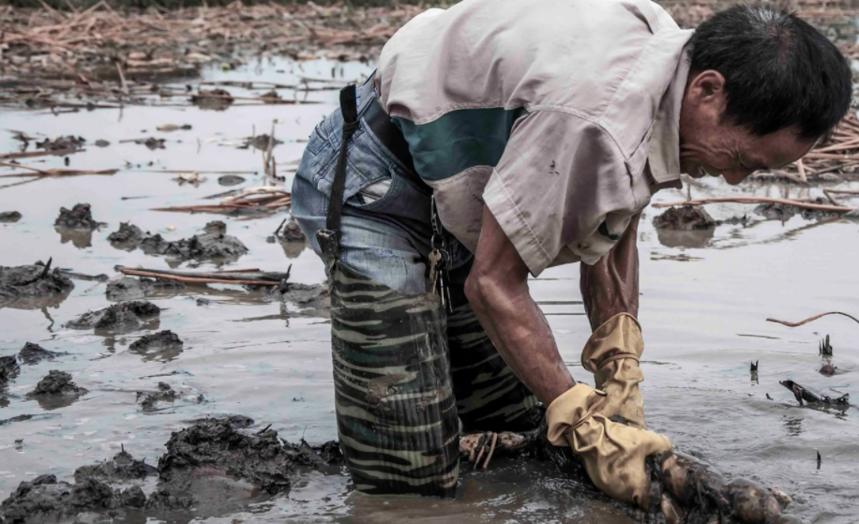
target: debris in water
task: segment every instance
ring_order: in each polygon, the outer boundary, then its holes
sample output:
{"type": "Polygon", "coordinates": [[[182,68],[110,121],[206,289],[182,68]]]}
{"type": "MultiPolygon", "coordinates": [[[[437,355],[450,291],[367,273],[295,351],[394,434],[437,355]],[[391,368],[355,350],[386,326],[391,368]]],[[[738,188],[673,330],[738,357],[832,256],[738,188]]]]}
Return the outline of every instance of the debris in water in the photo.
{"type": "Polygon", "coordinates": [[[205,233],[212,234],[225,234],[227,230],[227,227],[225,222],[218,220],[209,222],[205,225],[203,229],[205,233]]]}
{"type": "Polygon", "coordinates": [[[839,397],[833,398],[816,389],[801,385],[791,380],[786,380],[778,382],[783,386],[792,391],[800,404],[803,405],[803,401],[810,403],[818,403],[830,405],[848,405],[849,401],[849,393],[846,393],[839,397]]]}
{"type": "Polygon", "coordinates": [[[290,217],[288,220],[284,220],[275,232],[274,236],[283,242],[306,242],[306,237],[294,217],[290,217]]]}
{"type": "Polygon", "coordinates": [[[228,187],[238,185],[245,182],[247,180],[241,176],[233,175],[224,175],[218,178],[218,183],[223,186],[228,187]]]}
{"type": "Polygon", "coordinates": [[[110,144],[110,142],[106,140],[100,139],[94,142],[95,146],[103,148],[104,147],[108,147],[110,144]]]}
{"type": "Polygon", "coordinates": [[[278,209],[291,206],[291,193],[278,188],[268,186],[246,189],[238,195],[231,196],[217,204],[186,206],[177,206],[162,208],[153,208],[154,211],[189,212],[199,212],[234,215],[255,214],[274,214],[278,209]]]}
{"type": "Polygon", "coordinates": [[[822,460],[822,459],[821,455],[819,451],[816,451],[817,459],[817,469],[819,470],[821,466],[822,460]]]}
{"type": "MultiPolygon", "coordinates": [[[[121,266],[116,266],[116,270],[124,274],[145,277],[151,277],[183,283],[195,283],[200,284],[215,283],[232,284],[252,286],[278,286],[289,279],[291,265],[286,273],[272,272],[263,272],[255,269],[247,270],[208,272],[197,272],[139,268],[128,268],[121,266]]],[[[301,286],[301,284],[288,284],[288,286],[301,286]]]]}
{"type": "Polygon", "coordinates": [[[284,143],[283,142],[267,134],[262,134],[244,138],[244,144],[239,148],[245,149],[252,147],[259,150],[266,151],[271,147],[284,143]]]}
{"type": "Polygon", "coordinates": [[[95,221],[92,217],[90,204],[80,203],[74,206],[72,210],[61,207],[59,216],[56,220],[54,225],[60,227],[72,229],[90,230],[94,230],[106,224],[95,221]]]}
{"type": "Polygon", "coordinates": [[[142,239],[139,245],[143,252],[152,255],[160,255],[183,261],[189,260],[204,261],[214,260],[219,261],[235,261],[248,252],[247,247],[235,237],[229,235],[213,233],[206,233],[175,241],[166,241],[158,234],[142,239]]]}
{"type": "Polygon", "coordinates": [[[16,211],[12,211],[8,212],[0,212],[0,223],[14,223],[19,221],[22,217],[21,213],[16,211]]]}
{"type": "Polygon", "coordinates": [[[162,132],[171,132],[179,130],[191,130],[192,126],[188,124],[179,125],[167,123],[168,124],[162,124],[157,126],[155,130],[162,132]]]}
{"type": "Polygon", "coordinates": [[[218,88],[208,91],[202,89],[196,94],[191,96],[190,101],[192,104],[196,105],[201,109],[222,111],[227,109],[234,101],[234,99],[229,92],[223,89],[218,88]]]}
{"type": "Polygon", "coordinates": [[[183,290],[185,286],[182,282],[170,281],[160,279],[124,277],[116,281],[109,282],[106,287],[106,296],[109,301],[123,301],[155,296],[171,296],[183,290]]]}
{"type": "Polygon", "coordinates": [[[66,150],[76,150],[82,148],[86,141],[83,137],[77,137],[69,135],[70,136],[62,136],[52,140],[50,139],[46,139],[41,142],[36,142],[36,147],[47,151],[66,150]]]}
{"type": "Polygon", "coordinates": [[[681,206],[670,208],[660,215],[656,216],[653,220],[653,224],[656,229],[688,230],[699,230],[708,229],[716,227],[717,223],[701,206],[681,206]]]}
{"type": "Polygon", "coordinates": [[[198,172],[191,172],[187,173],[182,173],[172,180],[179,182],[180,187],[181,186],[187,183],[195,186],[198,186],[206,181],[207,177],[198,172]]]}
{"type": "Polygon", "coordinates": [[[18,354],[18,360],[25,364],[32,365],[37,364],[43,360],[49,360],[53,361],[56,357],[66,353],[58,353],[47,350],[36,344],[27,341],[18,354]]]}
{"type": "Polygon", "coordinates": [[[834,375],[836,373],[837,367],[830,365],[832,364],[827,364],[825,365],[824,365],[820,368],[819,373],[825,376],[830,377],[834,375]]]}
{"type": "Polygon", "coordinates": [[[56,395],[79,396],[84,395],[89,391],[84,388],[77,386],[72,380],[72,376],[66,372],[55,370],[51,370],[48,375],[41,380],[33,391],[27,395],[30,398],[45,395],[56,395]]]}
{"type": "Polygon", "coordinates": [[[51,259],[46,265],[39,262],[33,265],[10,267],[0,266],[0,306],[27,307],[29,301],[35,299],[54,298],[57,305],[63,300],[74,287],[73,283],[56,268],[51,271],[51,259]]]}
{"type": "Polygon", "coordinates": [[[827,334],[824,340],[821,341],[819,345],[819,356],[833,356],[833,348],[830,343],[830,336],[827,334]]]}
{"type": "Polygon", "coordinates": [[[141,329],[144,325],[144,320],[151,320],[160,314],[160,307],[144,300],[138,301],[122,302],[97,311],[86,312],[80,317],[67,323],[65,327],[73,329],[91,329],[118,332],[126,332],[141,329]]]}
{"type": "MultiPolygon", "coordinates": [[[[140,404],[143,411],[148,412],[155,410],[157,402],[173,402],[177,399],[184,397],[184,393],[178,393],[168,384],[164,382],[159,382],[157,391],[137,391],[137,403],[140,404]]],[[[193,400],[198,403],[203,402],[204,398],[202,394],[195,394],[193,400]]]]}
{"type": "Polygon", "coordinates": [[[134,225],[129,222],[121,222],[118,230],[110,234],[107,238],[112,245],[117,248],[131,251],[137,247],[137,243],[143,238],[144,234],[142,230],[138,226],[134,225]]]}
{"type": "Polygon", "coordinates": [[[753,373],[757,373],[758,371],[758,367],[759,361],[754,361],[756,362],[751,363],[750,367],[750,371],[753,373]]]}
{"type": "Polygon", "coordinates": [[[65,276],[72,279],[82,280],[86,281],[105,282],[111,279],[106,274],[90,275],[74,272],[68,269],[60,268],[59,271],[65,276]]]}

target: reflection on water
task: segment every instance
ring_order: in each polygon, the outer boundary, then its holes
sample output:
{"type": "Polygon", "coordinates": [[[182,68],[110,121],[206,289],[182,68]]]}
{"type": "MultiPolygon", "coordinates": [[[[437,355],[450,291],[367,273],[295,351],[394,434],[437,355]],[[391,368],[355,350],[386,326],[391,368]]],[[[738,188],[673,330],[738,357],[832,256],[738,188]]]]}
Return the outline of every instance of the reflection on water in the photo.
{"type": "MultiPolygon", "coordinates": [[[[786,221],[738,220],[707,231],[675,233],[654,230],[650,220],[641,220],[641,319],[647,343],[641,366],[646,379],[642,386],[650,428],[668,435],[680,449],[697,454],[733,476],[752,476],[795,497],[794,512],[808,522],[849,523],[859,511],[859,492],[854,473],[859,466],[859,423],[851,408],[799,407],[791,392],[777,384],[786,379],[857,395],[855,329],[844,320],[830,317],[796,329],[764,322],[768,316],[796,320],[829,310],[854,311],[859,288],[855,273],[857,223],[838,219],[810,220],[798,215],[786,221]],[[831,333],[838,372],[830,378],[819,374],[818,339],[831,333]],[[837,459],[839,467],[825,467],[811,476],[816,448],[837,459]],[[757,376],[749,380],[749,360],[761,362],[757,376]]],[[[41,472],[68,479],[75,468],[113,456],[122,446],[153,464],[164,451],[164,443],[189,420],[214,413],[238,413],[255,418],[260,429],[270,424],[288,441],[322,442],[336,437],[328,321],[318,309],[280,303],[264,290],[218,285],[149,289],[146,298],[162,308],[160,319],[138,332],[122,335],[69,330],[60,326],[86,312],[108,306],[105,283],[78,281],[69,297],[23,302],[0,310],[0,355],[11,355],[27,341],[69,354],[22,369],[0,397],[0,424],[3,428],[0,498],[41,472]],[[65,406],[41,405],[24,397],[51,368],[67,371],[90,393],[65,406]],[[166,403],[145,415],[135,392],[152,389],[155,376],[204,396],[207,401],[166,403]],[[184,350],[134,354],[127,347],[142,335],[169,329],[185,342],[184,350]],[[24,439],[21,451],[11,449],[17,439],[24,439]]],[[[112,144],[70,156],[74,169],[121,169],[116,175],[41,179],[0,190],[0,212],[15,207],[25,218],[0,225],[4,267],[54,258],[54,265],[89,275],[116,275],[115,265],[166,269],[172,261],[112,248],[106,237],[115,227],[93,231],[77,241],[52,229],[59,207],[91,203],[93,215],[113,225],[126,221],[166,238],[188,238],[213,219],[222,219],[251,252],[224,268],[285,271],[291,263],[293,282],[324,283],[324,266],[304,242],[267,241],[289,213],[238,217],[158,212],[151,208],[212,203],[206,196],[230,190],[278,184],[288,189],[306,139],[336,102],[337,90],[299,93],[323,104],[232,107],[221,113],[193,107],[138,107],[54,115],[47,112],[3,112],[3,126],[37,136],[81,135],[89,140],[110,137],[112,144]],[[283,183],[264,177],[260,152],[236,147],[255,130],[270,130],[275,119],[277,172],[288,175],[283,183]],[[118,140],[165,137],[155,126],[168,123],[192,125],[171,135],[165,149],[154,150],[118,140]],[[176,184],[168,170],[206,175],[199,187],[176,184]],[[241,179],[219,180],[226,171],[242,172],[241,179]]],[[[348,476],[305,473],[288,496],[247,500],[247,492],[228,509],[210,510],[211,522],[362,522],[633,523],[626,509],[594,493],[592,489],[542,463],[498,460],[487,471],[463,473],[457,501],[369,498],[353,492],[348,476]]],[[[576,265],[551,268],[529,283],[576,378],[592,381],[580,365],[580,350],[591,332],[581,306],[576,265]]],[[[297,83],[300,76],[324,78],[336,63],[322,60],[302,64],[279,60],[225,72],[211,70],[206,78],[297,83]]],[[[733,194],[718,180],[699,180],[683,191],[658,192],[656,201],[733,194]]],[[[758,183],[740,188],[748,194],[797,197],[797,188],[758,183]]],[[[707,208],[715,219],[724,221],[751,213],[747,205],[723,204],[707,208]]],[[[346,79],[367,75],[373,65],[343,64],[346,79]]],[[[40,168],[62,167],[60,158],[47,157],[23,163],[40,168]]],[[[14,151],[19,145],[0,129],[0,152],[14,151]]],[[[191,522],[195,514],[161,516],[169,522],[191,522]]],[[[229,86],[232,95],[253,96],[255,91],[229,86]]],[[[130,512],[124,522],[145,522],[146,516],[130,512]]],[[[218,269],[207,261],[200,270],[218,269]]]]}

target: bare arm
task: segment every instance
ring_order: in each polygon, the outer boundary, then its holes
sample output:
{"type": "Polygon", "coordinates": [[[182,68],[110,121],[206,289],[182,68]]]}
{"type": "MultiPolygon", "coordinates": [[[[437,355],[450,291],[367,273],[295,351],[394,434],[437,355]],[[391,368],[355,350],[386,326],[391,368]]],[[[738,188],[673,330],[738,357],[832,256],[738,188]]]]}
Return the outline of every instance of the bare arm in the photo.
{"type": "Polygon", "coordinates": [[[529,270],[487,207],[483,213],[483,223],[473,266],[465,285],[466,295],[477,317],[504,360],[540,401],[547,405],[576,384],[560,356],[553,336],[544,315],[530,295],[527,280],[529,270]]]}
{"type": "Polygon", "coordinates": [[[639,259],[637,247],[637,236],[640,214],[634,216],[623,235],[616,245],[592,267],[582,263],[580,267],[580,286],[585,308],[593,330],[618,313],[629,313],[637,318],[639,302],[639,259]]]}

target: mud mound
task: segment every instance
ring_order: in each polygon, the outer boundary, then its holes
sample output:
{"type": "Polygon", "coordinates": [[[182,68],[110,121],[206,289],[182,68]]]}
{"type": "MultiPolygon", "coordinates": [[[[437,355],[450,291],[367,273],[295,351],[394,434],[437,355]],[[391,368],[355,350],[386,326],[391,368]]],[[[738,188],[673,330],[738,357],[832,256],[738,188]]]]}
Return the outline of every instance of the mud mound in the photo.
{"type": "Polygon", "coordinates": [[[14,211],[9,212],[0,212],[0,223],[14,223],[19,221],[22,217],[21,213],[14,211]]]}
{"type": "Polygon", "coordinates": [[[5,356],[0,358],[0,388],[9,381],[17,377],[20,371],[20,368],[14,356],[5,356]]]}
{"type": "Polygon", "coordinates": [[[165,241],[160,234],[144,238],[139,245],[144,252],[151,255],[159,255],[183,261],[190,260],[202,261],[215,260],[236,260],[248,252],[247,247],[235,237],[221,233],[207,233],[176,241],[165,241]]]}
{"type": "Polygon", "coordinates": [[[225,234],[227,230],[226,222],[221,221],[211,221],[206,224],[203,229],[206,233],[213,234],[225,234]]]}
{"type": "Polygon", "coordinates": [[[208,91],[201,89],[197,95],[192,95],[190,98],[191,103],[198,106],[200,109],[220,111],[226,110],[235,101],[229,92],[223,89],[218,88],[208,91]]]}
{"type": "Polygon", "coordinates": [[[115,482],[120,482],[132,480],[140,480],[145,479],[148,475],[157,475],[157,468],[146,464],[144,461],[137,460],[129,453],[123,449],[110,460],[98,464],[81,467],[74,471],[74,476],[76,483],[80,484],[89,479],[95,479],[100,481],[115,482]]]}
{"type": "Polygon", "coordinates": [[[244,479],[270,494],[275,494],[290,489],[289,475],[292,471],[293,457],[281,444],[276,431],[268,429],[252,434],[241,433],[227,420],[207,419],[173,434],[166,445],[167,451],[158,461],[159,479],[173,488],[184,489],[190,485],[198,469],[204,468],[210,471],[221,471],[223,476],[244,479]]]}
{"type": "Polygon", "coordinates": [[[77,319],[69,322],[64,326],[73,329],[89,329],[117,331],[132,331],[143,327],[145,319],[151,319],[160,315],[160,308],[146,300],[119,303],[97,311],[85,313],[77,319]]]}
{"type": "Polygon", "coordinates": [[[37,364],[45,359],[52,360],[61,353],[53,352],[45,349],[38,345],[27,341],[24,346],[18,353],[18,358],[22,363],[30,365],[37,364]]]}
{"type": "Polygon", "coordinates": [[[144,235],[144,232],[138,227],[128,222],[121,222],[118,230],[111,233],[107,238],[110,243],[115,247],[122,249],[132,250],[136,248],[137,244],[144,235]]]}
{"type": "Polygon", "coordinates": [[[56,220],[54,226],[61,227],[72,229],[91,230],[97,229],[104,224],[96,221],[92,218],[90,204],[80,203],[74,206],[71,211],[63,207],[60,210],[60,215],[56,220]]]}
{"type": "Polygon", "coordinates": [[[140,353],[144,353],[157,352],[171,350],[182,349],[184,344],[182,340],[176,334],[169,330],[165,330],[151,335],[146,335],[134,342],[129,346],[129,350],[140,353]]]}
{"type": "Polygon", "coordinates": [[[106,289],[106,296],[108,300],[115,301],[130,300],[153,296],[165,296],[174,294],[184,289],[185,287],[184,283],[174,281],[158,280],[147,278],[124,277],[119,280],[107,284],[106,289]]]}
{"type": "Polygon", "coordinates": [[[77,137],[70,135],[66,136],[61,136],[54,139],[46,139],[41,142],[36,142],[36,147],[47,151],[70,150],[76,150],[82,148],[86,141],[83,137],[77,137]]]}
{"type": "Polygon", "coordinates": [[[74,515],[84,511],[103,510],[113,510],[123,508],[142,508],[146,502],[145,494],[139,486],[133,486],[123,491],[115,489],[100,481],[90,478],[81,483],[72,484],[65,482],[58,482],[54,475],[42,475],[29,482],[21,482],[16,491],[0,504],[0,513],[4,516],[3,524],[21,524],[40,523],[57,521],[60,517],[74,515]]]}
{"type": "MultiPolygon", "coordinates": [[[[154,411],[158,402],[174,402],[175,400],[188,397],[182,392],[177,392],[168,384],[164,382],[159,382],[157,391],[137,391],[137,402],[141,407],[144,412],[154,411]]],[[[205,401],[202,394],[193,395],[191,400],[199,403],[205,401]]]]}
{"type": "Polygon", "coordinates": [[[688,206],[672,207],[653,219],[653,224],[656,229],[685,230],[684,231],[709,229],[716,227],[717,223],[701,206],[688,206]]]}
{"type": "Polygon", "coordinates": [[[74,284],[56,268],[50,271],[50,260],[47,266],[39,262],[33,265],[10,267],[0,267],[0,306],[7,305],[13,305],[19,301],[51,297],[64,297],[74,288],[74,284]]]}
{"type": "Polygon", "coordinates": [[[84,395],[89,391],[84,388],[77,386],[72,380],[72,376],[68,373],[56,370],[51,370],[48,375],[41,380],[33,391],[27,395],[30,397],[49,395],[62,395],[77,396],[84,395]]]}

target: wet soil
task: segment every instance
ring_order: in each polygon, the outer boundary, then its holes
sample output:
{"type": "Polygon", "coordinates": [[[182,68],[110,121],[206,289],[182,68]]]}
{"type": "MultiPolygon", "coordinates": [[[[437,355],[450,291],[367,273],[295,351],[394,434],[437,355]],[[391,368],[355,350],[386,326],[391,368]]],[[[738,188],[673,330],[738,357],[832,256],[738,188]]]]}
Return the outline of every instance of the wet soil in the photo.
{"type": "Polygon", "coordinates": [[[702,206],[680,206],[670,208],[653,219],[653,225],[657,229],[683,230],[683,231],[708,229],[716,227],[717,223],[702,206]]]}
{"type": "Polygon", "coordinates": [[[77,386],[69,373],[52,369],[47,376],[40,380],[36,387],[32,392],[28,394],[28,397],[33,397],[49,395],[61,395],[76,396],[85,395],[88,391],[87,389],[77,386]]]}
{"type": "Polygon", "coordinates": [[[113,301],[118,301],[131,300],[150,297],[173,295],[185,289],[185,285],[181,282],[158,279],[154,279],[143,277],[124,277],[108,283],[106,287],[106,295],[108,300],[113,301]]]}
{"type": "Polygon", "coordinates": [[[140,329],[144,326],[147,320],[152,320],[160,314],[160,308],[152,303],[145,301],[133,301],[116,304],[100,310],[86,313],[77,319],[67,323],[66,327],[73,329],[91,329],[116,332],[128,332],[140,329]]]}
{"type": "Polygon", "coordinates": [[[155,359],[171,360],[183,351],[184,343],[178,335],[169,330],[165,330],[153,334],[144,336],[129,345],[129,351],[142,355],[148,360],[155,359]]]}
{"type": "Polygon", "coordinates": [[[123,223],[117,231],[111,234],[109,239],[114,247],[126,250],[132,250],[139,247],[145,254],[163,256],[178,261],[211,261],[230,262],[236,260],[248,252],[247,247],[237,238],[226,234],[226,225],[222,222],[218,221],[207,224],[204,234],[196,235],[189,238],[173,241],[166,240],[159,234],[143,233],[140,228],[128,223],[123,223]]]}
{"type": "Polygon", "coordinates": [[[56,268],[51,269],[50,264],[46,265],[38,261],[36,264],[16,267],[0,267],[0,309],[4,306],[27,309],[37,307],[39,301],[46,299],[45,305],[57,305],[74,289],[74,284],[56,268]]]}

